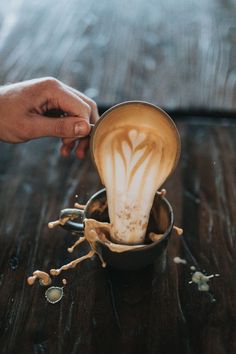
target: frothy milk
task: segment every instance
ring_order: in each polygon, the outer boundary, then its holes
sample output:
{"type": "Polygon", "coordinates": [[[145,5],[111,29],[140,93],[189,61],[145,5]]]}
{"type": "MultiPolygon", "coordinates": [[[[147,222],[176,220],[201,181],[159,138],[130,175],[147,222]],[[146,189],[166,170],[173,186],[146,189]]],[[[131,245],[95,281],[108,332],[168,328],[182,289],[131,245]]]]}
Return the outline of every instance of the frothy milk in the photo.
{"type": "Polygon", "coordinates": [[[173,164],[176,160],[176,156],[177,137],[174,125],[169,123],[163,112],[158,111],[155,107],[147,105],[143,105],[136,106],[131,104],[131,111],[127,110],[127,107],[122,106],[101,122],[95,133],[92,146],[96,164],[102,181],[106,188],[110,221],[111,223],[111,239],[115,242],[125,244],[140,244],[144,242],[150,212],[155,194],[157,190],[165,180],[173,168],[173,164]]]}

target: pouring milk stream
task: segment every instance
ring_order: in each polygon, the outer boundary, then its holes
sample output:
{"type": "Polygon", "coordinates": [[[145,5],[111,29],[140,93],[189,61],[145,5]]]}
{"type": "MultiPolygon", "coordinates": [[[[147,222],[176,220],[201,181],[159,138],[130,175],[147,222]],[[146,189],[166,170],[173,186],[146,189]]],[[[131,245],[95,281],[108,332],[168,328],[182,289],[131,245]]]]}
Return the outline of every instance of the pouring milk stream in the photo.
{"type": "Polygon", "coordinates": [[[111,240],[116,243],[133,245],[144,243],[145,236],[150,212],[155,194],[175,167],[180,153],[180,138],[174,123],[166,113],[157,107],[146,102],[132,101],[120,104],[105,113],[96,125],[92,135],[91,144],[91,150],[102,182],[106,188],[111,228],[111,240]]]}

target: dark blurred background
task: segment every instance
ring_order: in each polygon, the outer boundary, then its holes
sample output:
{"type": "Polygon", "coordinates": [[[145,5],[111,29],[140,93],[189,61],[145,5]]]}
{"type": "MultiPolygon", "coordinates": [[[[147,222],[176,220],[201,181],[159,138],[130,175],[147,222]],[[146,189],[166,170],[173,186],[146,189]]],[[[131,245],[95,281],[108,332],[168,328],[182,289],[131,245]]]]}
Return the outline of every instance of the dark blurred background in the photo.
{"type": "Polygon", "coordinates": [[[99,105],[111,105],[120,101],[136,99],[146,100],[172,110],[187,110],[236,111],[236,0],[161,0],[157,1],[123,0],[8,0],[0,3],[0,84],[44,76],[54,76],[84,92],[97,101],[99,105]]]}

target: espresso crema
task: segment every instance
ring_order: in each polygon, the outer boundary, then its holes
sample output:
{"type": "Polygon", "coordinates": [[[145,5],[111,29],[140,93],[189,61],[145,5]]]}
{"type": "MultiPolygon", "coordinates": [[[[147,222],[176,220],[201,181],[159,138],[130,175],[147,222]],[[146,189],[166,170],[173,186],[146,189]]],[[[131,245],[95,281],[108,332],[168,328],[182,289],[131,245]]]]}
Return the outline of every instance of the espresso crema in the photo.
{"type": "Polygon", "coordinates": [[[172,121],[169,122],[164,113],[153,106],[140,104],[132,104],[127,106],[121,106],[114,110],[101,121],[94,134],[92,144],[93,152],[98,171],[103,183],[106,187],[110,222],[111,224],[111,238],[114,242],[124,244],[140,244],[144,243],[145,236],[151,208],[156,191],[163,183],[172,170],[177,158],[177,145],[178,135],[175,127],[172,121]]]}

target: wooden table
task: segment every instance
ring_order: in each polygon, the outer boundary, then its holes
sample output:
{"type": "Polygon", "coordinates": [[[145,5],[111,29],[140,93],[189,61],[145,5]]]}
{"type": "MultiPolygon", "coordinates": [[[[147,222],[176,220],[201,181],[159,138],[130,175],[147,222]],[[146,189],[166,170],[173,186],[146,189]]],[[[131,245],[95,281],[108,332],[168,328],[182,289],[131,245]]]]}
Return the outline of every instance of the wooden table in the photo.
{"type": "Polygon", "coordinates": [[[43,139],[20,145],[0,144],[0,333],[0,354],[7,354],[140,354],[236,354],[236,268],[235,263],[236,209],[236,122],[234,118],[236,105],[235,76],[235,1],[219,1],[201,0],[197,2],[164,0],[157,2],[128,1],[100,2],[93,0],[32,1],[14,0],[0,5],[0,82],[18,81],[39,76],[52,75],[91,95],[103,109],[117,102],[132,99],[146,99],[167,109],[176,121],[182,140],[181,160],[174,174],[166,183],[167,196],[174,209],[176,225],[184,227],[184,235],[182,239],[172,232],[165,261],[161,266],[158,259],[152,266],[134,273],[102,268],[97,257],[88,260],[54,280],[54,285],[62,286],[62,277],[68,278],[62,301],[52,306],[45,299],[45,289],[37,284],[31,288],[26,282],[27,277],[36,269],[48,270],[85,253],[83,246],[70,255],[66,250],[77,238],[62,229],[48,230],[47,223],[57,217],[61,209],[73,205],[77,193],[82,204],[102,186],[89,157],[82,162],[72,156],[66,160],[58,155],[59,141],[55,139],[43,139]],[[210,292],[199,292],[195,283],[190,285],[192,264],[209,275],[221,274],[209,280],[210,292]],[[173,263],[175,255],[187,259],[187,265],[173,263]]]}
{"type": "Polygon", "coordinates": [[[56,219],[61,208],[73,205],[77,193],[82,204],[102,186],[89,158],[81,162],[75,158],[63,159],[58,154],[58,140],[47,139],[16,146],[1,143],[1,195],[0,211],[1,217],[1,249],[0,318],[1,332],[0,340],[2,353],[150,353],[171,353],[234,354],[236,349],[235,324],[236,309],[235,304],[235,240],[236,150],[236,123],[227,118],[216,121],[206,118],[189,117],[177,120],[182,142],[181,160],[176,171],[166,184],[169,200],[174,208],[176,224],[184,228],[183,240],[173,232],[169,242],[166,264],[161,268],[158,261],[148,268],[134,273],[102,268],[97,257],[80,264],[75,270],[68,271],[54,281],[54,285],[62,286],[61,279],[66,276],[68,283],[64,290],[65,296],[59,304],[51,305],[44,298],[45,289],[38,285],[30,287],[26,284],[26,277],[36,269],[48,270],[85,253],[85,248],[78,249],[72,257],[66,250],[77,238],[62,229],[49,230],[46,222],[56,219]],[[209,283],[212,296],[217,300],[214,304],[209,293],[199,292],[194,284],[187,284],[191,279],[190,267],[197,262],[200,270],[205,270],[207,274],[219,273],[220,277],[211,279],[209,283]],[[183,257],[188,261],[188,265],[176,264],[172,260],[176,256],[183,257]]]}

